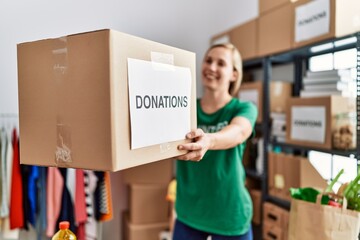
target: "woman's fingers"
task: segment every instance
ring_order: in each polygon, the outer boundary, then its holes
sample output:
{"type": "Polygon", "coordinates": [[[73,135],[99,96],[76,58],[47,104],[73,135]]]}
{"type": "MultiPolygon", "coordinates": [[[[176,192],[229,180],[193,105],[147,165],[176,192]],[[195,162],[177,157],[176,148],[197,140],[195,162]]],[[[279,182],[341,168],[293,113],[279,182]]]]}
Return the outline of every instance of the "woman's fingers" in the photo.
{"type": "Polygon", "coordinates": [[[191,139],[198,138],[204,136],[204,133],[202,129],[196,129],[194,130],[193,130],[186,135],[186,138],[191,139]]]}

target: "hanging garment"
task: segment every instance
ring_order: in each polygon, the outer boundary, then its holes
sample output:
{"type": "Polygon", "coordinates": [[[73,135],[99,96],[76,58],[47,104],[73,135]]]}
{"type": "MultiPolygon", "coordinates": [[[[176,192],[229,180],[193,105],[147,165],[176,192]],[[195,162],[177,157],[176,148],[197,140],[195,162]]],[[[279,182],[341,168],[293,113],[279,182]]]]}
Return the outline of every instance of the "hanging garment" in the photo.
{"type": "Polygon", "coordinates": [[[47,199],[47,225],[46,234],[48,237],[52,237],[55,233],[55,229],[57,229],[56,222],[60,214],[62,196],[64,184],[63,178],[58,168],[53,167],[49,167],[48,169],[47,180],[47,193],[46,191],[47,199]]]}
{"type": "Polygon", "coordinates": [[[9,213],[8,197],[9,193],[8,184],[7,185],[8,176],[7,178],[8,173],[6,172],[7,168],[7,158],[6,160],[7,155],[8,143],[7,134],[5,130],[6,129],[1,129],[0,132],[0,218],[3,218],[8,217],[9,213]]]}
{"type": "MultiPolygon", "coordinates": [[[[65,183],[64,185],[62,195],[61,208],[59,216],[57,220],[57,222],[56,226],[58,226],[61,221],[67,221],[71,224],[69,228],[72,232],[76,232],[76,228],[74,214],[74,208],[69,190],[66,185],[65,183]]],[[[68,169],[66,168],[59,168],[60,172],[64,182],[66,183],[68,169]]]]}
{"type": "Polygon", "coordinates": [[[84,177],[85,187],[85,193],[87,208],[87,221],[85,226],[85,230],[86,240],[90,240],[97,239],[97,223],[95,219],[94,212],[94,194],[98,179],[97,178],[93,171],[85,170],[84,173],[85,179],[84,177]]]}
{"type": "Polygon", "coordinates": [[[23,202],[22,185],[22,180],[20,167],[19,150],[19,143],[16,130],[14,128],[13,133],[13,143],[12,141],[13,149],[13,161],[12,174],[11,189],[10,212],[10,229],[22,228],[24,225],[24,216],[22,202],[23,202]]]}
{"type": "MultiPolygon", "coordinates": [[[[7,143],[8,141],[7,148],[7,152],[6,161],[7,171],[6,169],[7,175],[7,186],[8,192],[9,192],[7,201],[9,208],[9,214],[10,214],[10,210],[11,192],[12,176],[13,158],[13,154],[12,135],[13,131],[9,131],[8,133],[7,131],[7,143]]],[[[10,215],[8,217],[3,220],[3,225],[1,230],[3,239],[19,239],[19,229],[16,229],[10,230],[10,215]]]]}
{"type": "Polygon", "coordinates": [[[37,185],[39,177],[39,167],[35,166],[30,166],[29,170],[30,170],[28,178],[27,186],[28,188],[28,196],[29,206],[28,219],[29,223],[33,225],[33,227],[35,227],[37,208],[37,198],[38,192],[37,185]]]}

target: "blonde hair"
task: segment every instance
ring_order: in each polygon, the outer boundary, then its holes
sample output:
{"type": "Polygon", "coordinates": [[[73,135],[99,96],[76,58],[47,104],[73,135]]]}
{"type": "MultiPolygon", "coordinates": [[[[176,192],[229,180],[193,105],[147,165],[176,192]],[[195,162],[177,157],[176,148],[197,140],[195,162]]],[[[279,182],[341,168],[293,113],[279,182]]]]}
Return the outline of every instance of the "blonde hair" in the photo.
{"type": "Polygon", "coordinates": [[[227,49],[231,51],[232,55],[232,62],[234,69],[238,74],[237,78],[233,83],[232,81],[229,87],[229,92],[232,96],[236,96],[238,93],[241,83],[243,75],[242,62],[241,54],[240,53],[236,47],[233,44],[229,43],[224,43],[222,44],[216,44],[212,46],[208,49],[206,53],[207,53],[212,49],[219,47],[222,47],[227,49]]]}

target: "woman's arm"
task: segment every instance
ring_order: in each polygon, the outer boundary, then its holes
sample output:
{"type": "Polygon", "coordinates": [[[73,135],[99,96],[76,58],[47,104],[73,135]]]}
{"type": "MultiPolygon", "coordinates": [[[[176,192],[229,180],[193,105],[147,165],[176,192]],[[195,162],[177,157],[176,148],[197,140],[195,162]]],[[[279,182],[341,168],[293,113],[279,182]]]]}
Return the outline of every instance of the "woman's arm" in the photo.
{"type": "Polygon", "coordinates": [[[252,127],[250,122],[247,118],[241,117],[236,117],[232,119],[229,125],[224,128],[218,132],[214,133],[204,133],[202,129],[197,129],[192,131],[186,135],[187,140],[192,138],[193,142],[185,144],[178,145],[179,150],[188,150],[189,152],[177,158],[180,160],[185,160],[200,161],[203,157],[207,150],[215,150],[228,149],[236,146],[242,143],[251,135],[252,131],[252,127]]]}

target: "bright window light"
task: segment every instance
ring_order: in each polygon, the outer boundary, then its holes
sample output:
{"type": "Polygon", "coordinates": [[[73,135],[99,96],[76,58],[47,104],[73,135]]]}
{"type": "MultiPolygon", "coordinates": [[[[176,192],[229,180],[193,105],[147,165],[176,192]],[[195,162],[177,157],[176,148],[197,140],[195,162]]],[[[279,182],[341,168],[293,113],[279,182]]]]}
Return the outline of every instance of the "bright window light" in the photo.
{"type": "Polygon", "coordinates": [[[330,154],[325,153],[316,151],[309,151],[308,156],[310,162],[319,173],[324,179],[328,180],[332,178],[331,171],[331,163],[332,155],[330,154]]]}
{"type": "Polygon", "coordinates": [[[358,159],[341,156],[335,155],[333,157],[333,171],[332,176],[335,177],[341,169],[344,169],[344,173],[342,175],[339,180],[339,182],[344,183],[352,181],[357,175],[357,160],[358,159]]]}

